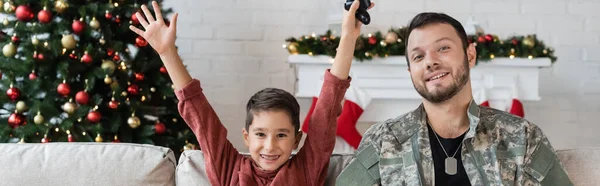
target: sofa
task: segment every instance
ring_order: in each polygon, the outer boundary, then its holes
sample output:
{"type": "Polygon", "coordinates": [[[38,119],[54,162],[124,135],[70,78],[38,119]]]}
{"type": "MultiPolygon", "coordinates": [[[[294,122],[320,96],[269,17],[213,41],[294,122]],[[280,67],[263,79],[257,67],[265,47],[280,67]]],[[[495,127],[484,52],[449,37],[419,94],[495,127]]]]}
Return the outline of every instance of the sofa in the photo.
{"type": "MultiPolygon", "coordinates": [[[[66,186],[84,185],[89,186],[126,186],[138,185],[151,186],[158,185],[165,186],[210,185],[205,174],[202,151],[196,150],[186,150],[177,161],[171,150],[167,148],[149,145],[121,143],[53,143],[37,144],[0,144],[0,185],[13,186],[53,186],[57,185],[66,186]]],[[[598,185],[600,179],[600,148],[582,148],[574,149],[558,150],[558,155],[565,166],[575,185],[582,186],[598,185]]],[[[332,154],[326,185],[334,185],[335,178],[343,168],[352,159],[352,154],[332,154]]]]}

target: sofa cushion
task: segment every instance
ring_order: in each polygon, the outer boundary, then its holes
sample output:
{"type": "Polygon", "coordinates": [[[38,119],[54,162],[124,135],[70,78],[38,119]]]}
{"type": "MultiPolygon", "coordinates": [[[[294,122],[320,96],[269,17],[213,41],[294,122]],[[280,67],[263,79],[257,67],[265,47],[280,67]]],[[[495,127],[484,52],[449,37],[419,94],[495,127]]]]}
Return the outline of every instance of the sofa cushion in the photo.
{"type": "Polygon", "coordinates": [[[574,185],[583,186],[594,186],[600,184],[600,148],[581,148],[577,149],[573,149],[557,150],[557,154],[563,165],[564,165],[567,172],[574,185]]]}
{"type": "Polygon", "coordinates": [[[143,185],[147,186],[156,185],[175,185],[174,175],[175,171],[175,157],[170,149],[156,146],[136,144],[118,143],[49,143],[43,144],[37,143],[35,144],[0,144],[0,166],[0,179],[3,185],[34,185],[38,186],[73,185],[105,186],[130,185],[143,185]]]}
{"type": "MultiPolygon", "coordinates": [[[[176,172],[176,185],[181,186],[210,185],[209,179],[206,175],[206,171],[204,163],[204,158],[203,153],[199,150],[185,150],[182,154],[179,160],[176,172]]],[[[349,163],[352,158],[353,154],[341,154],[335,153],[330,157],[330,162],[327,173],[327,177],[325,183],[326,186],[331,186],[335,185],[335,181],[337,177],[344,167],[349,163]]],[[[247,156],[249,154],[242,154],[247,156]]]]}

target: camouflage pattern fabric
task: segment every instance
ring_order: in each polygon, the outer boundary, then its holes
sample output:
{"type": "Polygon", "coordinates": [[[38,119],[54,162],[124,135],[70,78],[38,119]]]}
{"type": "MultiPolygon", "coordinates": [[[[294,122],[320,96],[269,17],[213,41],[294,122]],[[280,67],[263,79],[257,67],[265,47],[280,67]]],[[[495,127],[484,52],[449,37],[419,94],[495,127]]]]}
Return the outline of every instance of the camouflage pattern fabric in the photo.
{"type": "MultiPolygon", "coordinates": [[[[463,164],[472,185],[476,186],[485,185],[555,185],[566,186],[573,185],[547,138],[537,126],[524,119],[506,112],[486,107],[482,107],[472,101],[468,108],[468,116],[470,124],[470,129],[463,140],[461,150],[463,164]]],[[[344,186],[387,185],[421,185],[425,186],[434,185],[435,179],[432,155],[426,122],[426,113],[422,104],[417,109],[402,116],[373,125],[366,131],[353,159],[337,178],[336,185],[344,186]]]]}

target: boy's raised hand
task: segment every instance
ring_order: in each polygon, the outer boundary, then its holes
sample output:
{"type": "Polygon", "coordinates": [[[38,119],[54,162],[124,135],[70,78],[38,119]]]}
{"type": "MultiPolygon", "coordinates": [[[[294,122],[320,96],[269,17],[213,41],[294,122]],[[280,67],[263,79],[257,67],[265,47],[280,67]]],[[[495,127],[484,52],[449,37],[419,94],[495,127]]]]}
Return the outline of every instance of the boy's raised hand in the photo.
{"type": "Polygon", "coordinates": [[[141,7],[145,15],[145,19],[138,11],[135,16],[138,18],[140,23],[146,31],[144,31],[133,26],[133,25],[129,27],[132,31],[143,37],[156,51],[159,54],[163,54],[171,50],[175,50],[175,38],[176,34],[177,18],[178,14],[176,13],[172,16],[170,26],[167,26],[162,16],[160,7],[156,1],[153,1],[152,4],[154,10],[156,14],[156,20],[149,10],[146,5],[142,5],[141,7]]]}
{"type": "MultiPolygon", "coordinates": [[[[344,10],[341,35],[346,36],[350,38],[358,38],[360,34],[362,25],[362,22],[358,21],[355,16],[358,9],[360,5],[360,0],[355,0],[348,11],[344,10]]],[[[372,8],[375,4],[376,3],[372,2],[371,3],[370,7],[367,8],[367,10],[372,8]]]]}

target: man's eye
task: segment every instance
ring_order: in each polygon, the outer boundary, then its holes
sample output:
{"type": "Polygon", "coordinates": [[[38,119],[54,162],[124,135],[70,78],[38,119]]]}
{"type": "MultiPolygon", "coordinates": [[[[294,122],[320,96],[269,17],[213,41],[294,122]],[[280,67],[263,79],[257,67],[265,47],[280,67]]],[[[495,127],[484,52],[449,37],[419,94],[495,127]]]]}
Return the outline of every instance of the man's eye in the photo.
{"type": "Polygon", "coordinates": [[[283,138],[288,136],[285,134],[278,134],[277,137],[279,138],[283,138]]]}
{"type": "Polygon", "coordinates": [[[263,133],[256,133],[256,136],[263,137],[267,136],[263,133]]]}

